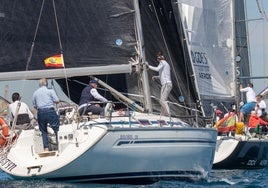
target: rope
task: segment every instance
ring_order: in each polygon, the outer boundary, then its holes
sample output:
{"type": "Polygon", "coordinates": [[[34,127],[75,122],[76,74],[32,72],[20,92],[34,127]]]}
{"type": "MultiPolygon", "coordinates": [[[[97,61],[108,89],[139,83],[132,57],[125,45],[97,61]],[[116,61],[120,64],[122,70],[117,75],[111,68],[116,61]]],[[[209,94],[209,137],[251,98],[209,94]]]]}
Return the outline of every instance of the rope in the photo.
{"type": "MultiPolygon", "coordinates": [[[[32,41],[32,45],[31,46],[29,55],[26,63],[25,74],[25,79],[23,80],[27,80],[27,70],[28,72],[30,62],[32,58],[33,51],[35,44],[35,42],[39,26],[41,17],[42,14],[45,1],[46,0],[43,0],[41,6],[39,15],[37,23],[35,30],[34,36],[32,41]]],[[[22,90],[24,88],[25,84],[25,82],[23,82],[22,86],[22,90]]]]}
{"type": "Polygon", "coordinates": [[[60,49],[61,54],[62,52],[62,46],[60,34],[59,29],[57,17],[56,9],[55,5],[55,1],[53,0],[53,7],[55,19],[57,31],[59,41],[60,49]]]}
{"type": "Polygon", "coordinates": [[[66,82],[67,94],[68,98],[70,98],[70,91],[68,83],[66,70],[65,68],[63,55],[62,44],[60,35],[59,26],[57,18],[56,6],[55,5],[55,0],[53,0],[53,7],[55,19],[57,31],[59,42],[60,48],[60,52],[61,54],[64,67],[62,68],[64,68],[65,82],[66,82]]]}
{"type": "Polygon", "coordinates": [[[263,6],[263,2],[261,0],[261,4],[260,6],[259,0],[256,0],[256,3],[260,14],[262,15],[263,19],[266,19],[264,20],[268,21],[268,19],[264,9],[261,7],[265,7],[263,6]]]}
{"type": "MultiPolygon", "coordinates": [[[[38,19],[37,25],[35,30],[34,37],[32,42],[32,46],[31,47],[29,56],[27,62],[26,67],[26,71],[28,70],[30,61],[31,61],[33,51],[34,45],[36,38],[40,22],[40,21],[42,14],[45,0],[43,0],[42,3],[38,19]]],[[[27,75],[26,76],[27,78],[27,75]]]]}
{"type": "MultiPolygon", "coordinates": [[[[170,53],[168,47],[165,37],[163,33],[163,30],[160,23],[159,17],[158,17],[154,2],[154,0],[151,0],[155,14],[155,16],[156,16],[159,27],[164,43],[167,50],[168,56],[171,62],[172,69],[175,70],[175,68],[173,64],[173,61],[172,61],[170,53]]],[[[175,75],[176,82],[179,83],[178,77],[175,73],[174,75],[175,75]]],[[[181,93],[182,93],[181,87],[180,87],[178,83],[178,87],[181,93]]]]}

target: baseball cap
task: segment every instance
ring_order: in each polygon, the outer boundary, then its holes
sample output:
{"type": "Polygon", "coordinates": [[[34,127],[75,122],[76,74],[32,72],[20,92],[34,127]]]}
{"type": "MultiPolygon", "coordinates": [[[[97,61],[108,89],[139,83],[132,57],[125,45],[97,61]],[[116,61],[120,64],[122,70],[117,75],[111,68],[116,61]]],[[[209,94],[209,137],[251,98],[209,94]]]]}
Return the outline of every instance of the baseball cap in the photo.
{"type": "Polygon", "coordinates": [[[90,80],[89,84],[90,83],[96,83],[97,84],[98,83],[97,80],[90,80]]]}

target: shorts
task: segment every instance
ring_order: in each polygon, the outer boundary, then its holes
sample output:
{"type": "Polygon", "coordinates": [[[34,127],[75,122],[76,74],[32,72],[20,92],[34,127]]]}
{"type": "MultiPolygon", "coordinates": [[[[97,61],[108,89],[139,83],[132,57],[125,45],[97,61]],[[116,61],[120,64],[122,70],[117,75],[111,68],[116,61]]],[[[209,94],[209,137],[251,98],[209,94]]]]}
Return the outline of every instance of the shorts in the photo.
{"type": "Polygon", "coordinates": [[[241,113],[246,114],[250,114],[253,109],[254,111],[255,105],[256,107],[256,102],[252,102],[244,104],[240,110],[241,113]]]}

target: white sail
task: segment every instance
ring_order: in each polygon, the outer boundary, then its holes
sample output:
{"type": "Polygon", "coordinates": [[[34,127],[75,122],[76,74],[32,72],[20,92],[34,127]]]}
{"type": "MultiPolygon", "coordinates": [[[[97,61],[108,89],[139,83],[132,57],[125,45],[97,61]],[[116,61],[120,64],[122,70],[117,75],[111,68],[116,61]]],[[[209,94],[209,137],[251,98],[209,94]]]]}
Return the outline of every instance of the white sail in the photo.
{"type": "Polygon", "coordinates": [[[199,91],[202,98],[230,98],[234,96],[235,78],[234,69],[235,71],[234,58],[234,34],[232,6],[232,0],[213,1],[203,0],[197,0],[187,1],[183,0],[178,2],[178,5],[181,11],[182,21],[185,31],[186,40],[188,44],[188,49],[191,56],[199,91]]]}

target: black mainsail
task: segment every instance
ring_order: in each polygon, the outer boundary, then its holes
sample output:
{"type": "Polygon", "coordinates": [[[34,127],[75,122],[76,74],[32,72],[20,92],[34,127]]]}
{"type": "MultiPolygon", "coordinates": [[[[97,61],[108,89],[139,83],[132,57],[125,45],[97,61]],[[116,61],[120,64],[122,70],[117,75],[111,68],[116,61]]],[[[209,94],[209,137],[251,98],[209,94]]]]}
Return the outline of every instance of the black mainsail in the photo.
{"type": "MultiPolygon", "coordinates": [[[[181,26],[177,26],[177,22],[176,19],[180,20],[178,12],[178,8],[174,5],[175,1],[166,1],[162,0],[155,1],[139,1],[139,10],[141,19],[143,42],[143,46],[145,54],[145,59],[152,65],[157,66],[156,57],[156,53],[161,50],[165,55],[172,68],[172,73],[173,89],[169,98],[169,101],[174,102],[179,102],[178,97],[183,96],[184,100],[181,104],[191,107],[196,108],[196,104],[198,100],[198,96],[195,88],[194,81],[192,77],[191,65],[188,58],[184,56],[186,49],[183,48],[184,42],[184,37],[178,37],[184,35],[181,26]]],[[[97,77],[103,80],[117,90],[128,94],[129,97],[141,102],[143,102],[141,91],[141,84],[139,84],[139,78],[137,73],[133,72],[132,74],[102,75],[97,75],[97,77]],[[137,97],[130,94],[141,94],[137,97]]],[[[69,78],[69,85],[71,93],[71,99],[78,103],[81,91],[89,81],[89,77],[75,77],[69,78]]],[[[159,98],[160,88],[160,84],[155,82],[150,79],[156,73],[152,72],[149,72],[150,91],[152,96],[156,96],[153,98],[153,110],[159,109],[159,101],[154,98],[159,98]]],[[[181,114],[186,114],[189,112],[181,111],[174,107],[174,113],[181,114]]],[[[107,91],[102,93],[109,99],[114,99],[107,91]]],[[[65,88],[65,80],[57,80],[61,85],[65,88]]]]}
{"type": "MultiPolygon", "coordinates": [[[[134,48],[136,44],[134,24],[134,14],[132,0],[120,1],[113,0],[91,1],[84,0],[78,1],[55,1],[55,7],[53,7],[53,1],[33,1],[29,0],[23,1],[13,1],[1,0],[0,7],[0,38],[1,42],[0,51],[0,58],[1,66],[0,70],[1,80],[6,79],[25,79],[24,71],[27,71],[27,79],[35,78],[48,75],[51,77],[64,77],[65,72],[69,75],[87,75],[86,68],[112,65],[116,65],[117,69],[124,65],[124,72],[130,72],[130,68],[127,68],[129,63],[129,59],[134,56],[136,52],[134,48]],[[59,53],[63,53],[65,66],[65,70],[45,70],[44,59],[59,53]],[[62,49],[60,49],[57,29],[59,29],[62,49]],[[8,77],[4,72],[13,72],[15,75],[8,77]],[[31,55],[31,59],[27,66],[27,60],[31,55]],[[55,15],[57,18],[58,23],[56,23],[55,15]],[[53,71],[53,75],[48,74],[53,71]],[[32,75],[36,72],[36,76],[32,75]]],[[[121,72],[112,66],[109,71],[102,70],[104,72],[121,72]]],[[[96,72],[102,72],[97,69],[96,72]]]]}
{"type": "MultiPolygon", "coordinates": [[[[157,66],[156,53],[161,50],[172,67],[173,89],[169,98],[170,102],[178,102],[181,98],[180,104],[196,108],[201,112],[200,106],[195,106],[199,99],[194,81],[192,69],[189,56],[185,47],[184,33],[182,27],[178,8],[175,1],[157,0],[142,1],[128,0],[121,1],[113,0],[89,1],[85,0],[75,1],[67,1],[61,0],[55,1],[13,1],[1,0],[0,11],[0,37],[1,42],[0,51],[0,61],[1,65],[0,72],[1,80],[32,79],[37,79],[41,77],[56,78],[58,82],[66,93],[70,92],[70,98],[78,103],[81,91],[88,83],[90,74],[98,77],[117,90],[142,103],[144,100],[141,91],[142,80],[138,76],[142,69],[140,65],[133,66],[133,61],[139,54],[138,44],[142,44],[144,55],[142,61],[147,61],[152,65],[157,66]],[[47,69],[43,60],[58,53],[63,53],[65,68],[47,69]],[[137,11],[133,5],[138,2],[141,21],[142,41],[137,35],[136,19],[137,11]],[[66,84],[66,76],[68,81],[68,88],[66,84]]],[[[153,109],[159,110],[159,96],[161,86],[150,79],[156,73],[149,71],[149,77],[150,89],[153,100],[153,109]]],[[[173,114],[188,114],[188,110],[178,110],[175,106],[173,114]]],[[[102,92],[109,99],[115,99],[107,91],[102,92]]]]}

